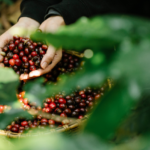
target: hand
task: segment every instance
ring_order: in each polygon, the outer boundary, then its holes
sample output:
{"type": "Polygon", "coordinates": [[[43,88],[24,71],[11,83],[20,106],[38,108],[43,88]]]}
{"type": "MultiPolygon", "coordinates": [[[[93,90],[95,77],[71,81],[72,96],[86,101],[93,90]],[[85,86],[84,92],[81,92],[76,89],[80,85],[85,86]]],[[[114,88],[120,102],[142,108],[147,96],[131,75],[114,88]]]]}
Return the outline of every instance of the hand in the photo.
{"type": "MultiPolygon", "coordinates": [[[[51,45],[49,45],[48,49],[41,62],[41,68],[43,68],[35,71],[30,72],[29,75],[25,74],[20,76],[20,79],[23,80],[29,79],[31,78],[40,76],[49,72],[54,68],[57,63],[61,60],[62,56],[62,49],[60,49],[56,51],[56,49],[51,45]]],[[[60,26],[65,25],[64,19],[60,16],[55,16],[51,17],[46,20],[40,25],[39,29],[40,29],[44,32],[53,32],[53,33],[57,31],[60,26]]]]}
{"type": "MultiPolygon", "coordinates": [[[[21,17],[17,23],[4,33],[0,36],[0,52],[1,52],[3,47],[7,44],[8,44],[11,39],[13,39],[13,34],[12,36],[11,31],[16,30],[14,29],[20,28],[32,30],[33,29],[31,28],[36,29],[38,28],[40,24],[36,21],[30,18],[26,17],[21,17]]],[[[3,57],[4,56],[0,55],[0,67],[2,67],[5,65],[1,62],[3,61],[3,57]]],[[[27,36],[27,31],[26,34],[27,36]]]]}

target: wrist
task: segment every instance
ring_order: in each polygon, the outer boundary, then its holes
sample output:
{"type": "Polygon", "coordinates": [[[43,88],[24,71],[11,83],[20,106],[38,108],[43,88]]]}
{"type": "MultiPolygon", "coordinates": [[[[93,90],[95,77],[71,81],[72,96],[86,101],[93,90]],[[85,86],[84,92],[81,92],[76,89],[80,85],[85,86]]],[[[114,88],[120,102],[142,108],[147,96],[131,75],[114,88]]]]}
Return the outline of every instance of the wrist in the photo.
{"type": "Polygon", "coordinates": [[[61,25],[65,25],[65,22],[62,16],[52,16],[46,19],[47,21],[52,23],[61,25]]]}
{"type": "Polygon", "coordinates": [[[41,24],[40,29],[42,29],[42,31],[47,32],[52,32],[53,33],[57,31],[60,27],[61,26],[65,25],[65,24],[64,20],[62,16],[52,16],[48,18],[41,24]]]}
{"type": "Polygon", "coordinates": [[[21,17],[18,21],[18,25],[20,25],[26,27],[31,27],[38,28],[40,25],[40,23],[35,20],[28,17],[21,17]]]}

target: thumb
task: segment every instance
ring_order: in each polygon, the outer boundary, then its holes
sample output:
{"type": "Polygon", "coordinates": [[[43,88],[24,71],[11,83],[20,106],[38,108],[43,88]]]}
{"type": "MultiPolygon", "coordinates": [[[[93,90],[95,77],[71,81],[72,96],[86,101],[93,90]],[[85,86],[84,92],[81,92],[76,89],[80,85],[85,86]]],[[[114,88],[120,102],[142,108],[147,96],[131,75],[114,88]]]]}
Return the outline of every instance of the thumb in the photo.
{"type": "MultiPolygon", "coordinates": [[[[7,32],[3,34],[0,36],[0,52],[1,52],[3,47],[7,44],[9,43],[9,41],[14,37],[7,32]]],[[[3,60],[3,56],[1,54],[0,56],[0,62],[4,61],[3,60]]]]}
{"type": "Polygon", "coordinates": [[[48,48],[48,49],[42,60],[41,65],[41,66],[44,70],[52,61],[55,55],[55,48],[54,47],[50,45],[48,48]]]}

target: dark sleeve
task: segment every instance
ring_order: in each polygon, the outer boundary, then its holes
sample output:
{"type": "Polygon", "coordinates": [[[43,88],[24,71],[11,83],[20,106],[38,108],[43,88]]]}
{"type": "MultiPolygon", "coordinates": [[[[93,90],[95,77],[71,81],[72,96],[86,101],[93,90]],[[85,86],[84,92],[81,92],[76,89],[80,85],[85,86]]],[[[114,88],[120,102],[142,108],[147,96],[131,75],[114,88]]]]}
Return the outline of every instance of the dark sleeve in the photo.
{"type": "Polygon", "coordinates": [[[60,14],[64,19],[66,24],[70,24],[75,22],[76,20],[82,16],[85,16],[90,17],[92,15],[91,4],[90,5],[89,0],[64,0],[59,3],[55,5],[49,6],[47,10],[46,14],[48,13],[50,9],[53,9],[60,13],[60,14]]]}
{"type": "Polygon", "coordinates": [[[62,0],[61,2],[52,6],[48,7],[46,14],[51,9],[53,9],[60,13],[61,17],[62,15],[64,19],[66,24],[70,24],[75,22],[78,19],[83,16],[90,17],[97,15],[110,14],[108,13],[117,14],[127,14],[147,17],[150,17],[150,11],[149,7],[150,5],[150,1],[146,0],[123,0],[62,0]]]}
{"type": "Polygon", "coordinates": [[[54,5],[60,2],[62,0],[23,0],[21,4],[20,10],[21,8],[21,14],[19,18],[22,17],[29,17],[39,22],[40,23],[42,23],[44,20],[45,13],[48,7],[49,6],[54,5]]]}

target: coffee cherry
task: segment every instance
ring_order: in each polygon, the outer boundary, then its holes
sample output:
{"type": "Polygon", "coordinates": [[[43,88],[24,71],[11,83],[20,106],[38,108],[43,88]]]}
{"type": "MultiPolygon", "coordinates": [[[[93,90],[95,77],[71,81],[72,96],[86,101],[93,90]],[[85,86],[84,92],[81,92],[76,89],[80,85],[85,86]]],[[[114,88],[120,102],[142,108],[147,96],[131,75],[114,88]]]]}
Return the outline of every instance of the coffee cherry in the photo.
{"type": "Polygon", "coordinates": [[[65,102],[67,102],[67,104],[71,105],[69,104],[74,104],[74,100],[70,99],[69,99],[65,102]]]}
{"type": "MultiPolygon", "coordinates": [[[[29,69],[25,68],[24,71],[25,74],[28,74],[29,73],[29,69]]],[[[33,110],[33,107],[32,108],[33,110]]]]}
{"type": "Polygon", "coordinates": [[[48,46],[46,45],[42,45],[42,49],[45,50],[49,49],[48,48],[48,46]]]}
{"type": "Polygon", "coordinates": [[[90,96],[86,99],[89,101],[93,101],[95,99],[91,96],[90,96]]]}
{"type": "Polygon", "coordinates": [[[4,60],[4,65],[7,66],[8,66],[9,62],[8,60],[4,60]]]}
{"type": "Polygon", "coordinates": [[[19,54],[19,50],[18,49],[14,49],[13,52],[15,54],[19,54]]]}
{"type": "Polygon", "coordinates": [[[32,58],[31,54],[29,54],[28,57],[29,60],[33,59],[32,58]]]}
{"type": "Polygon", "coordinates": [[[30,52],[28,48],[26,47],[24,51],[25,54],[28,55],[30,54],[30,52]]]}
{"type": "Polygon", "coordinates": [[[52,109],[48,107],[46,109],[45,107],[45,112],[48,113],[52,112],[52,109]]]}
{"type": "Polygon", "coordinates": [[[8,46],[5,46],[2,50],[3,52],[7,52],[8,50],[8,46]]]}
{"type": "Polygon", "coordinates": [[[95,95],[95,100],[99,99],[101,96],[102,95],[99,94],[95,95]]]}
{"type": "Polygon", "coordinates": [[[21,38],[19,36],[15,35],[13,37],[14,40],[19,40],[21,38]]]}
{"type": "Polygon", "coordinates": [[[35,63],[31,60],[30,59],[29,63],[32,67],[34,64],[35,63]]]}
{"type": "Polygon", "coordinates": [[[28,58],[25,56],[23,56],[22,59],[23,62],[28,62],[28,58]]]}
{"type": "Polygon", "coordinates": [[[24,52],[25,51],[20,51],[19,56],[22,57],[25,55],[24,52]]]}
{"type": "Polygon", "coordinates": [[[77,112],[73,111],[72,113],[72,117],[76,117],[80,114],[77,112]]]}
{"type": "Polygon", "coordinates": [[[20,70],[16,71],[16,74],[20,75],[22,73],[19,71],[20,70]]]}
{"type": "Polygon", "coordinates": [[[26,63],[23,63],[22,67],[23,65],[23,68],[28,69],[30,64],[28,62],[24,62],[26,63]]]}
{"type": "Polygon", "coordinates": [[[63,111],[59,108],[56,108],[54,112],[54,113],[59,114],[63,113],[61,112],[63,111]]]}
{"type": "Polygon", "coordinates": [[[35,47],[37,47],[37,43],[34,42],[33,45],[35,47]]]}
{"type": "Polygon", "coordinates": [[[14,127],[12,127],[11,130],[12,132],[16,132],[17,133],[18,132],[18,128],[14,127]]]}
{"type": "Polygon", "coordinates": [[[10,65],[13,66],[15,65],[15,59],[10,59],[9,62],[10,65]]]}
{"type": "Polygon", "coordinates": [[[67,117],[66,113],[61,113],[60,116],[63,117],[67,117]]]}
{"type": "Polygon", "coordinates": [[[4,107],[3,105],[0,105],[0,113],[3,113],[4,107]]]}
{"type": "Polygon", "coordinates": [[[13,59],[19,59],[19,56],[16,54],[14,54],[13,57],[13,59]]]}
{"type": "Polygon", "coordinates": [[[40,61],[38,59],[35,63],[35,66],[40,67],[40,61]]]}
{"type": "Polygon", "coordinates": [[[15,42],[15,46],[19,46],[18,45],[20,42],[20,40],[16,40],[15,42]]]}
{"type": "Polygon", "coordinates": [[[23,43],[19,43],[18,46],[18,48],[21,52],[24,48],[24,47],[23,43]]]}
{"type": "Polygon", "coordinates": [[[89,106],[91,107],[95,104],[93,102],[89,102],[89,106]]]}
{"type": "Polygon", "coordinates": [[[36,69],[36,67],[34,66],[30,66],[30,71],[35,71],[36,69]]]}
{"type": "Polygon", "coordinates": [[[48,122],[48,120],[44,118],[40,120],[42,121],[40,122],[48,122]]]}
{"type": "Polygon", "coordinates": [[[86,108],[80,108],[80,113],[84,114],[86,110],[84,109],[86,108]]]}
{"type": "Polygon", "coordinates": [[[80,105],[78,106],[82,107],[86,107],[86,103],[82,102],[78,104],[80,105]]]}
{"type": "Polygon", "coordinates": [[[61,104],[60,103],[59,108],[64,109],[66,108],[66,105],[65,104],[61,104]]]}
{"type": "Polygon", "coordinates": [[[8,52],[7,55],[7,56],[9,59],[13,58],[13,53],[12,52],[8,52]]]}
{"type": "Polygon", "coordinates": [[[13,67],[14,71],[16,71],[20,68],[18,66],[14,65],[13,67]]]}
{"type": "Polygon", "coordinates": [[[37,56],[37,52],[33,51],[31,54],[32,58],[33,57],[37,56]]]}
{"type": "Polygon", "coordinates": [[[49,105],[49,106],[51,109],[55,109],[56,108],[56,104],[53,102],[52,101],[49,105]]]}
{"type": "Polygon", "coordinates": [[[25,127],[25,130],[29,130],[29,126],[27,124],[25,127]]]}
{"type": "Polygon", "coordinates": [[[15,65],[20,66],[21,66],[22,62],[20,59],[16,59],[15,61],[15,65]]]}
{"type": "Polygon", "coordinates": [[[27,121],[23,121],[22,123],[21,121],[21,126],[25,126],[29,124],[28,123],[27,121]]]}
{"type": "Polygon", "coordinates": [[[52,101],[52,99],[51,98],[47,98],[46,101],[47,103],[51,103],[52,101]]]}
{"type": "Polygon", "coordinates": [[[83,117],[83,115],[79,115],[78,119],[82,119],[83,117]]]}
{"type": "Polygon", "coordinates": [[[75,108],[75,106],[73,105],[69,105],[68,108],[72,110],[76,109],[75,108]]]}
{"type": "Polygon", "coordinates": [[[49,107],[49,104],[48,103],[44,103],[43,105],[45,108],[49,107]]]}
{"type": "Polygon", "coordinates": [[[41,42],[37,42],[37,44],[39,47],[43,45],[42,44],[41,42]]]}
{"type": "Polygon", "coordinates": [[[79,97],[78,96],[75,100],[76,103],[80,103],[81,102],[81,98],[79,97]]]}
{"type": "Polygon", "coordinates": [[[63,98],[59,98],[58,102],[61,104],[66,104],[66,100],[63,98]]]}
{"type": "Polygon", "coordinates": [[[34,45],[29,45],[28,47],[30,51],[34,51],[35,47],[34,45]]]}
{"type": "Polygon", "coordinates": [[[49,120],[48,121],[49,125],[55,125],[55,121],[51,119],[49,120]]]}
{"type": "Polygon", "coordinates": [[[69,120],[68,119],[64,119],[62,122],[62,125],[68,125],[69,124],[69,120]]]}
{"type": "Polygon", "coordinates": [[[32,58],[33,63],[34,62],[38,60],[40,60],[39,57],[36,56],[32,58]]]}
{"type": "Polygon", "coordinates": [[[85,94],[81,94],[82,99],[83,98],[86,98],[86,95],[85,94]]]}
{"type": "Polygon", "coordinates": [[[9,45],[9,48],[12,52],[15,48],[15,44],[13,43],[9,45]]]}
{"type": "Polygon", "coordinates": [[[85,94],[85,92],[83,91],[79,91],[79,95],[85,94]]]}
{"type": "Polygon", "coordinates": [[[71,114],[71,110],[68,108],[67,107],[64,111],[64,113],[68,114],[67,115],[71,114]]]}
{"type": "Polygon", "coordinates": [[[14,127],[19,128],[20,127],[19,124],[15,124],[14,127]]]}

